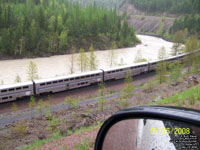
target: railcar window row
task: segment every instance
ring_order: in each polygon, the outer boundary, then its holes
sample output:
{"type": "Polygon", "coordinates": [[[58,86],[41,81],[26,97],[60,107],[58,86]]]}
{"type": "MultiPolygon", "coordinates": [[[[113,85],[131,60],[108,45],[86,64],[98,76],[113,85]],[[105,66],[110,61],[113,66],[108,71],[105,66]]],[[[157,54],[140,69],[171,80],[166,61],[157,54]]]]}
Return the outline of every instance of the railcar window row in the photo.
{"type": "Polygon", "coordinates": [[[148,65],[142,65],[140,66],[136,66],[130,68],[132,69],[143,67],[146,67],[148,65]]]}
{"type": "Polygon", "coordinates": [[[10,91],[21,90],[23,87],[23,89],[27,89],[28,87],[29,86],[24,86],[22,87],[13,88],[2,90],[1,89],[1,93],[4,93],[9,91],[10,93],[10,91]]]}
{"type": "Polygon", "coordinates": [[[124,70],[122,69],[118,69],[120,70],[109,71],[107,72],[108,74],[116,72],[120,72],[124,70]]]}
{"type": "Polygon", "coordinates": [[[50,82],[45,83],[41,83],[40,86],[45,86],[46,84],[49,85],[53,83],[54,84],[58,83],[59,82],[60,83],[66,81],[64,82],[69,81],[70,81],[82,79],[96,76],[99,76],[101,74],[94,74],[90,75],[84,76],[73,78],[61,80],[50,82]]]}
{"type": "Polygon", "coordinates": [[[78,83],[78,85],[83,85],[89,83],[87,82],[80,82],[82,83],[78,83]]]}
{"type": "Polygon", "coordinates": [[[3,97],[2,100],[7,100],[8,98],[12,98],[12,96],[8,96],[10,97],[3,97]]]}

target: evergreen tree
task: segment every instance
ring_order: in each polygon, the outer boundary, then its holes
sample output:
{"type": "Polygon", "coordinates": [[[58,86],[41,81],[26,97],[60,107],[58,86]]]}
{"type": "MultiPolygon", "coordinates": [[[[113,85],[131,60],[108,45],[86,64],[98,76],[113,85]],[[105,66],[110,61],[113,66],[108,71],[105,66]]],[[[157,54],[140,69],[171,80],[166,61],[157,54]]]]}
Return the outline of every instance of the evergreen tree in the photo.
{"type": "Polygon", "coordinates": [[[114,65],[116,56],[115,51],[114,51],[117,47],[115,42],[113,40],[112,45],[112,46],[109,51],[109,55],[110,67],[112,67],[114,65]]]}
{"type": "Polygon", "coordinates": [[[15,79],[16,84],[17,83],[21,82],[21,79],[19,75],[17,73],[17,75],[15,79]]]}
{"type": "Polygon", "coordinates": [[[157,64],[157,65],[156,71],[157,77],[159,81],[159,83],[162,83],[166,81],[168,79],[166,78],[167,72],[167,63],[163,60],[161,61],[157,64]]]}
{"type": "Polygon", "coordinates": [[[74,72],[74,59],[75,55],[74,57],[75,51],[75,49],[73,47],[71,50],[70,61],[71,65],[70,63],[70,74],[73,74],[74,72]]]}
{"type": "Polygon", "coordinates": [[[97,68],[96,57],[94,53],[94,49],[92,44],[89,49],[90,57],[89,62],[90,60],[90,65],[89,63],[90,67],[90,70],[96,70],[97,68]]]}
{"type": "Polygon", "coordinates": [[[28,80],[31,80],[38,79],[37,67],[35,63],[32,61],[30,61],[29,64],[27,72],[28,76],[28,80]]]}
{"type": "Polygon", "coordinates": [[[82,72],[86,71],[88,67],[88,57],[84,50],[85,49],[80,48],[79,55],[79,60],[78,58],[79,64],[81,71],[82,72]]]}
{"type": "MultiPolygon", "coordinates": [[[[199,48],[199,44],[198,39],[196,35],[192,35],[186,42],[185,47],[185,52],[191,52],[198,49],[199,48]]],[[[185,65],[188,69],[188,72],[189,74],[192,64],[194,65],[197,59],[198,61],[199,59],[199,55],[189,55],[185,57],[184,61],[185,65]]]]}
{"type": "Polygon", "coordinates": [[[163,60],[167,57],[166,50],[164,46],[163,46],[159,49],[158,54],[158,58],[159,60],[163,60]]]}
{"type": "Polygon", "coordinates": [[[185,33],[183,32],[185,31],[179,30],[181,31],[177,31],[174,36],[173,41],[174,45],[173,43],[173,50],[172,55],[174,56],[180,53],[181,49],[182,42],[183,44],[186,37],[185,33]]]}

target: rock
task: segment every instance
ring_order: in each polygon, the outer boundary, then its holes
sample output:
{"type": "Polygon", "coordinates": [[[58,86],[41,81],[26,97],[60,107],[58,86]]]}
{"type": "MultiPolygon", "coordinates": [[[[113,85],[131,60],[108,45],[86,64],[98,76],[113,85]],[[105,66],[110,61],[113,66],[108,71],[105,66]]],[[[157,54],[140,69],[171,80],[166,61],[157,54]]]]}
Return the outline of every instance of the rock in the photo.
{"type": "Polygon", "coordinates": [[[86,125],[87,121],[85,118],[80,122],[75,125],[75,127],[76,129],[86,125]]]}
{"type": "Polygon", "coordinates": [[[86,113],[81,113],[80,116],[81,118],[85,118],[90,116],[86,113]]]}
{"type": "Polygon", "coordinates": [[[152,102],[156,102],[161,99],[164,99],[160,96],[156,97],[152,102]]]}
{"type": "Polygon", "coordinates": [[[29,134],[31,134],[31,130],[28,126],[26,129],[26,133],[29,134]]]}
{"type": "Polygon", "coordinates": [[[189,77],[188,78],[188,83],[189,87],[196,85],[200,83],[200,79],[199,81],[197,76],[191,76],[189,77]]]}
{"type": "Polygon", "coordinates": [[[46,139],[46,135],[44,133],[40,133],[38,136],[38,139],[41,140],[46,139]]]}
{"type": "Polygon", "coordinates": [[[67,136],[68,132],[67,133],[68,129],[69,128],[63,127],[60,129],[60,134],[63,136],[67,136]]]}
{"type": "Polygon", "coordinates": [[[170,85],[174,86],[177,86],[181,83],[179,82],[175,82],[170,85]]]}
{"type": "Polygon", "coordinates": [[[96,105],[92,104],[88,104],[89,107],[94,107],[96,105]]]}

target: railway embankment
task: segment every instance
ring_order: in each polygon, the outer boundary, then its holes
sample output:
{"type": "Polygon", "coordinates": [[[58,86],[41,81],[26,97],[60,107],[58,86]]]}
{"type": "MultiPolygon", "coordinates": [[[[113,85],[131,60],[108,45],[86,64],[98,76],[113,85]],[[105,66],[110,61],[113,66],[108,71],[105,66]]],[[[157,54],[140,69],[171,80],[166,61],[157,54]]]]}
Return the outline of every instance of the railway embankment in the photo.
{"type": "MultiPolygon", "coordinates": [[[[0,148],[3,149],[7,148],[10,149],[20,148],[23,146],[28,144],[29,146],[42,148],[42,145],[47,142],[53,135],[57,134],[57,137],[66,138],[73,134],[76,130],[81,128],[85,126],[91,126],[95,124],[100,121],[101,122],[118,110],[125,107],[122,102],[120,97],[123,94],[119,92],[115,92],[110,95],[106,94],[101,97],[96,97],[85,100],[78,103],[74,103],[69,109],[69,106],[65,104],[61,105],[56,105],[52,107],[50,113],[48,109],[38,108],[34,110],[26,110],[23,112],[15,112],[9,115],[14,115],[16,118],[24,114],[33,117],[24,118],[20,121],[16,121],[10,125],[0,129],[0,148]],[[36,142],[40,142],[42,143],[38,146],[36,142]]],[[[181,82],[176,82],[172,83],[168,82],[160,84],[159,85],[155,77],[151,78],[151,80],[141,83],[135,84],[135,89],[131,98],[127,100],[128,107],[140,105],[144,105],[149,104],[156,101],[161,101],[178,93],[185,91],[189,88],[195,87],[196,85],[200,84],[200,74],[191,75],[183,77],[181,82]]],[[[191,101],[187,101],[186,103],[181,105],[185,107],[199,107],[199,103],[188,103],[191,101]]],[[[169,105],[178,106],[181,104],[180,103],[173,102],[169,105]]],[[[119,91],[123,91],[124,86],[123,85],[119,91]]]]}

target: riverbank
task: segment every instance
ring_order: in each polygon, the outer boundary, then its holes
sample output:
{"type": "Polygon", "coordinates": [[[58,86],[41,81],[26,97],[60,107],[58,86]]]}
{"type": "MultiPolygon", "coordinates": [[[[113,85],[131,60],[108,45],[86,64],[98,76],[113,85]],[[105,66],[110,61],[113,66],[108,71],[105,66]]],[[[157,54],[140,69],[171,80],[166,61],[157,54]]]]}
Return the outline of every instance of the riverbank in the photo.
{"type": "MultiPolygon", "coordinates": [[[[70,54],[68,55],[60,55],[48,57],[40,58],[26,59],[22,59],[8,60],[0,61],[0,70],[2,70],[0,73],[0,80],[3,80],[4,84],[10,84],[14,82],[17,75],[19,75],[22,80],[23,81],[27,81],[27,69],[30,61],[32,61],[37,65],[39,78],[48,78],[58,76],[66,75],[70,73],[70,64],[71,56],[70,54]]],[[[156,60],[158,57],[158,52],[161,47],[164,46],[168,55],[169,55],[172,49],[172,47],[173,43],[171,42],[166,41],[160,38],[150,36],[142,35],[137,35],[140,40],[143,43],[136,45],[138,46],[128,48],[116,49],[114,52],[113,66],[110,66],[110,52],[109,50],[99,51],[95,51],[94,53],[96,57],[98,66],[97,65],[97,69],[104,69],[117,66],[126,64],[129,65],[134,63],[135,56],[137,55],[137,51],[140,50],[143,58],[145,58],[149,61],[150,60],[156,60]]],[[[80,69],[78,61],[79,54],[75,54],[74,57],[74,73],[79,73],[80,69]]],[[[89,55],[89,53],[85,54],[89,55]]]]}

